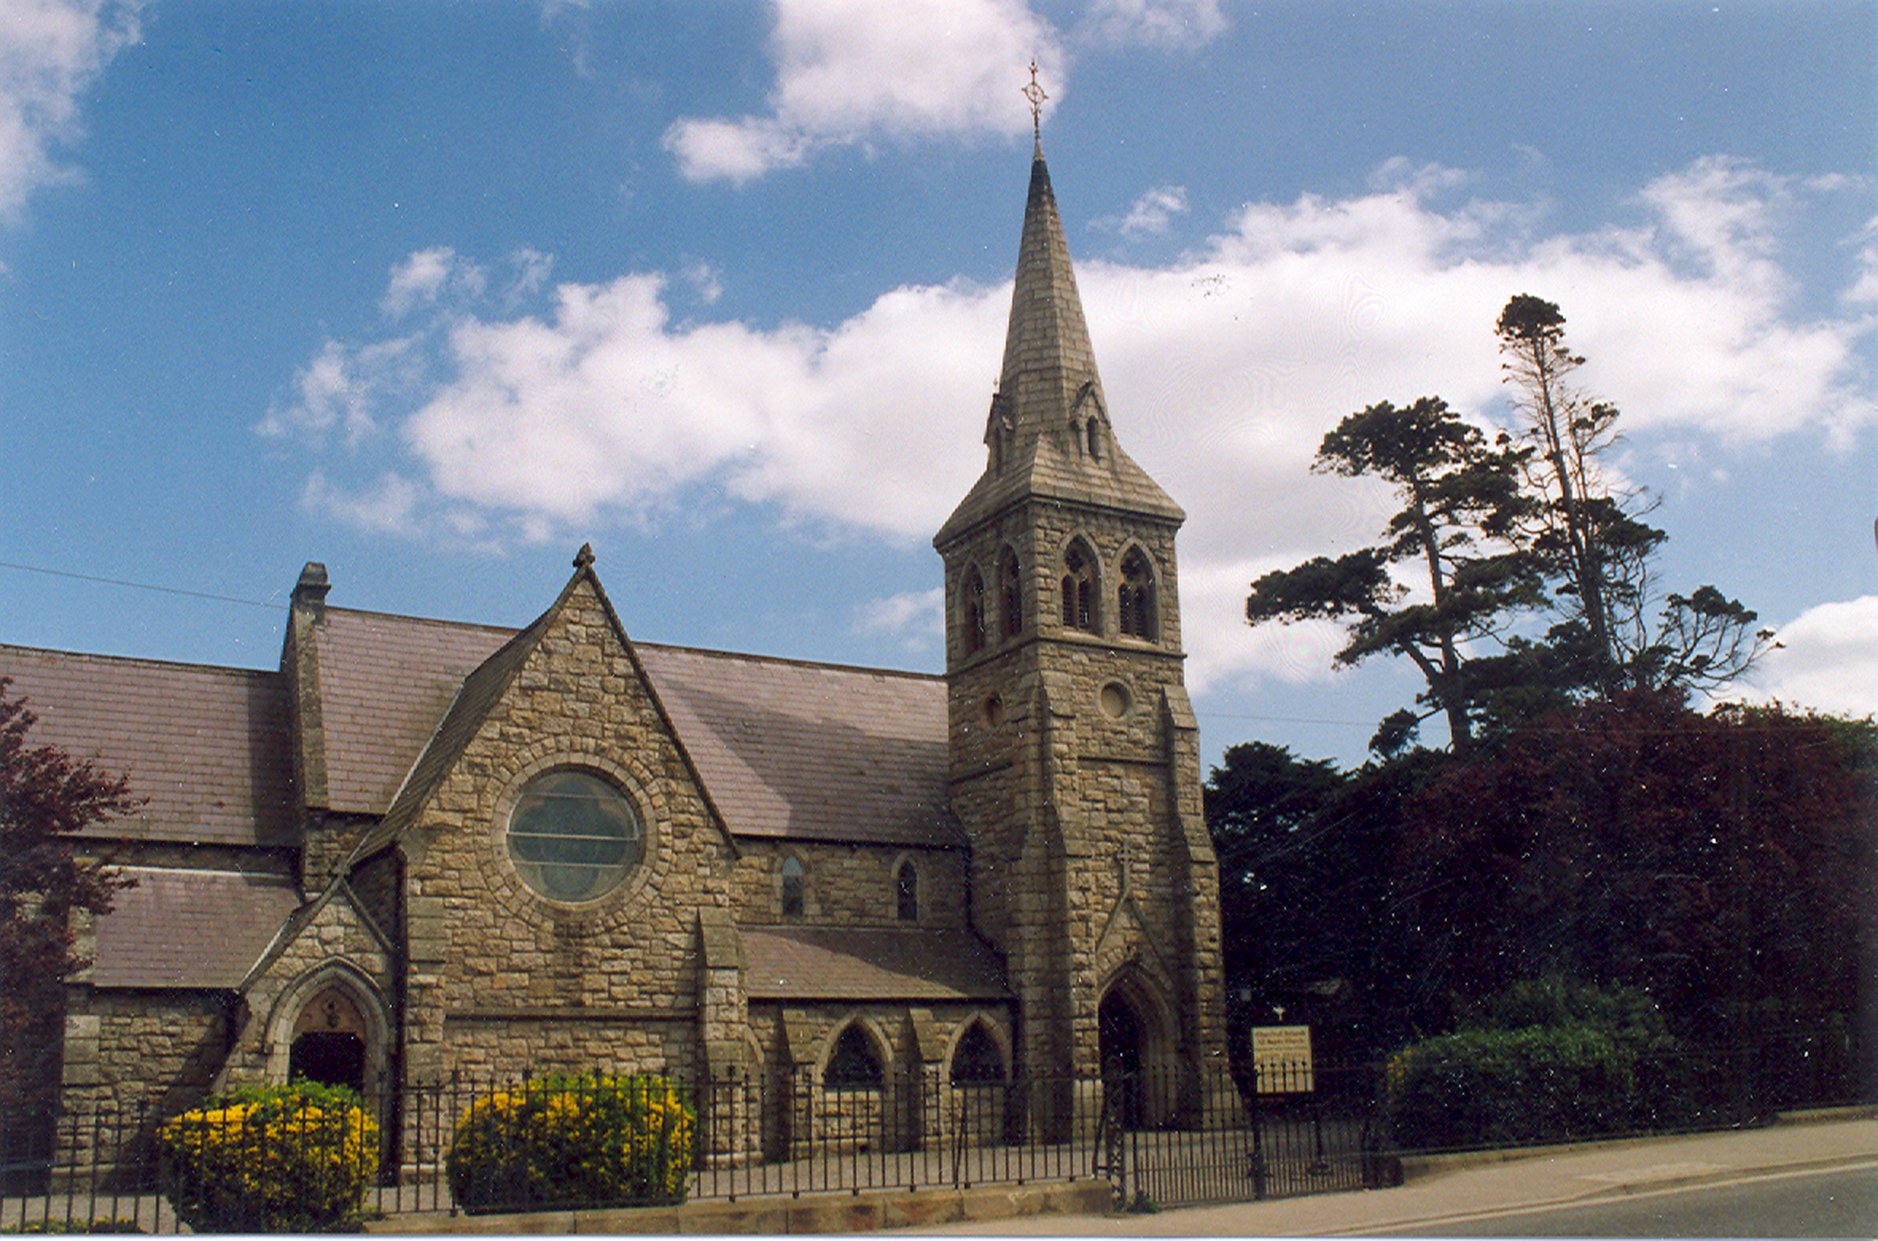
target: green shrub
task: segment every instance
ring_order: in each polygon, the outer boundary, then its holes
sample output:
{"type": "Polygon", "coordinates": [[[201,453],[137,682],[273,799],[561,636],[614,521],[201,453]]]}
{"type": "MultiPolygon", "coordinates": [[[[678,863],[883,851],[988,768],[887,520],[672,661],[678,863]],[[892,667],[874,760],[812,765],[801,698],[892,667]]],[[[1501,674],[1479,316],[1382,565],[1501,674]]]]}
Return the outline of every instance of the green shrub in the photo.
{"type": "Polygon", "coordinates": [[[379,1130],[352,1090],[298,1080],[286,1086],[239,1087],[167,1123],[156,1134],[166,1191],[180,1219],[196,1232],[317,1232],[346,1228],[354,1222],[379,1163],[379,1130]]]}
{"type": "Polygon", "coordinates": [[[446,1167],[455,1201],[470,1212],[676,1203],[685,1200],[693,1150],[694,1113],[665,1079],[657,1076],[595,1076],[551,1076],[530,1081],[523,1088],[478,1099],[459,1119],[446,1167]]]}
{"type": "Polygon", "coordinates": [[[1644,1129],[1673,1118],[1667,1066],[1673,1063],[1676,1046],[1649,997],[1629,989],[1604,990],[1554,978],[1519,984],[1487,1004],[1480,1024],[1410,1045],[1393,1055],[1386,1068],[1386,1107],[1396,1143],[1406,1149],[1513,1144],[1566,1139],[1644,1129]]]}

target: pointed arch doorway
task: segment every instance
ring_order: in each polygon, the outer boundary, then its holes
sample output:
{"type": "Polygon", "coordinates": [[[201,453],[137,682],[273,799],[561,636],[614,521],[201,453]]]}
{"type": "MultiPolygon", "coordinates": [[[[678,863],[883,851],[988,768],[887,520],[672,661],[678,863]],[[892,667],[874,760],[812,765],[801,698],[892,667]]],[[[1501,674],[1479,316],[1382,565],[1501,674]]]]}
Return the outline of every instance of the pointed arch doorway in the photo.
{"type": "Polygon", "coordinates": [[[347,988],[336,984],[323,988],[304,1006],[293,1026],[287,1073],[289,1080],[300,1077],[322,1084],[348,1087],[364,1096],[366,1092],[367,1045],[369,1030],[363,1013],[347,988]]]}
{"type": "Polygon", "coordinates": [[[1143,1074],[1145,1062],[1145,1033],[1141,1016],[1119,988],[1111,988],[1098,1007],[1098,1037],[1104,1089],[1119,1101],[1119,1117],[1125,1128],[1141,1128],[1147,1121],[1147,1095],[1143,1074]]]}

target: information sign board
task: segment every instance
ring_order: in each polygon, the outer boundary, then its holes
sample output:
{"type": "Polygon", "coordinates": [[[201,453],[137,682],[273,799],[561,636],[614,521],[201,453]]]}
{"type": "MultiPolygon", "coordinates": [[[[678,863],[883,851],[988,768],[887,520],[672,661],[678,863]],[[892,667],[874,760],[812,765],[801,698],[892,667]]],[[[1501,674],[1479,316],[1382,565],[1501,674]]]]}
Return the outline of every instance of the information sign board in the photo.
{"type": "Polygon", "coordinates": [[[1263,1095],[1314,1092],[1314,1071],[1309,1025],[1289,1025],[1252,1028],[1253,1063],[1258,1092],[1263,1095]]]}

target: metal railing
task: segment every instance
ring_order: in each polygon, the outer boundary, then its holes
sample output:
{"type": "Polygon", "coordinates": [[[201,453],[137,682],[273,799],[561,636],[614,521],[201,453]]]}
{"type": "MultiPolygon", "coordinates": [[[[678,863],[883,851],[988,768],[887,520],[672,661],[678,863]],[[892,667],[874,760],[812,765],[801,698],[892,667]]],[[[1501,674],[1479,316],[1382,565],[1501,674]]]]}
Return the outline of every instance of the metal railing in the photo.
{"type": "MultiPolygon", "coordinates": [[[[874,1080],[831,1083],[806,1070],[694,1080],[677,1074],[656,1081],[683,1115],[647,1140],[667,1145],[654,1156],[682,1155],[675,1188],[690,1199],[946,1189],[1102,1178],[1122,1204],[1167,1206],[1370,1188],[1397,1183],[1400,1153],[1386,1123],[1384,1064],[1339,1065],[1320,1059],[1310,1065],[1263,1064],[1256,1078],[1174,1066],[1108,1075],[957,1082],[930,1065],[882,1073],[874,1080]]],[[[147,1108],[0,1119],[0,1229],[65,1230],[118,1220],[151,1232],[179,1230],[177,1174],[159,1159],[157,1131],[175,1118],[147,1108]]],[[[542,1113],[576,1113],[595,1104],[595,1078],[497,1082],[459,1076],[363,1098],[360,1126],[370,1125],[375,1162],[359,1208],[366,1214],[524,1210],[596,1204],[590,1197],[560,1200],[483,1171],[463,1154],[469,1120],[507,1098],[542,1113]]],[[[1637,1081],[1673,1102],[1643,1126],[1658,1130],[1749,1124],[1782,1108],[1866,1100],[1871,1088],[1831,1046],[1775,1042],[1676,1053],[1647,1064],[1637,1081]]]]}

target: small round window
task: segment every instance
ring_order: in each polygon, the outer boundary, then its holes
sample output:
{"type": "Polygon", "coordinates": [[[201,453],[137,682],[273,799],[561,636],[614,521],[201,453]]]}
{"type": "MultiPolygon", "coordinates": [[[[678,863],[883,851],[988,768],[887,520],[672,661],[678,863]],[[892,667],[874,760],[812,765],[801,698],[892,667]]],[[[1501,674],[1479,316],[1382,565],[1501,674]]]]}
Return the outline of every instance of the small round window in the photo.
{"type": "Polygon", "coordinates": [[[526,784],[510,816],[507,837],[509,855],[521,879],[539,895],[558,901],[577,902],[597,899],[616,888],[643,856],[643,831],[630,803],[609,783],[580,771],[560,770],[542,774],[526,784]]]}

